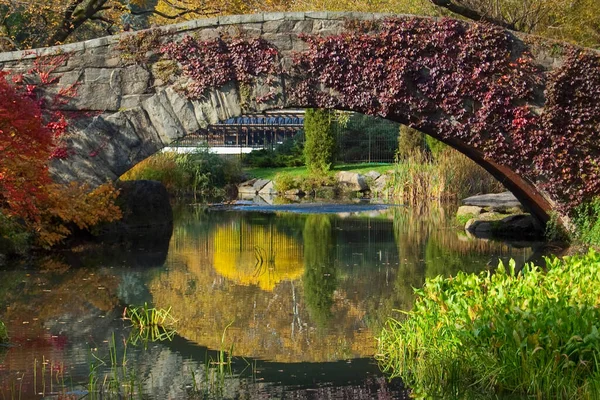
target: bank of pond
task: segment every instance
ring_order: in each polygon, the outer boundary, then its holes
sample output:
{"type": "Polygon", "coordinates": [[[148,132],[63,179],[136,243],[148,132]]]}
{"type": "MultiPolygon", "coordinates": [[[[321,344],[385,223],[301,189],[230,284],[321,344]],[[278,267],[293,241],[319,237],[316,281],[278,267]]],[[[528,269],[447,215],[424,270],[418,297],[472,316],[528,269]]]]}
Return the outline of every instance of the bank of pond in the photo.
{"type": "Polygon", "coordinates": [[[359,202],[343,204],[177,206],[169,233],[136,233],[136,240],[119,241],[105,247],[82,245],[38,258],[12,262],[2,268],[0,300],[9,341],[1,349],[0,387],[5,398],[44,398],[50,396],[102,398],[392,398],[422,397],[459,398],[506,396],[569,398],[593,398],[598,392],[596,365],[598,342],[599,256],[594,252],[564,261],[547,261],[543,271],[525,264],[535,259],[540,266],[548,246],[539,242],[500,242],[469,237],[455,227],[455,207],[386,205],[359,202]]]}

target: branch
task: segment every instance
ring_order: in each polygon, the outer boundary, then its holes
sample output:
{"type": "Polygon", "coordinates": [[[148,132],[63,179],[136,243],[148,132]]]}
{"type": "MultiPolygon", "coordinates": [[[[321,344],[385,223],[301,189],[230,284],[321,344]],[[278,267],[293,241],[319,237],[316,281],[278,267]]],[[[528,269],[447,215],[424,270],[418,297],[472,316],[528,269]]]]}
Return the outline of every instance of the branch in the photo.
{"type": "Polygon", "coordinates": [[[74,31],[87,21],[91,19],[109,0],[92,0],[76,13],[75,11],[85,0],[74,0],[65,11],[62,21],[59,27],[50,38],[48,41],[48,45],[53,45],[64,42],[74,31]]]}
{"type": "Polygon", "coordinates": [[[506,22],[502,20],[484,15],[480,13],[475,10],[455,3],[451,0],[429,0],[436,6],[444,8],[454,13],[462,16],[474,21],[482,21],[489,22],[507,29],[516,30],[514,24],[506,22]]]}
{"type": "Polygon", "coordinates": [[[218,15],[221,12],[215,11],[209,12],[209,11],[197,9],[189,9],[173,15],[169,15],[157,10],[130,11],[130,15],[143,15],[154,14],[167,19],[175,19],[179,18],[188,14],[196,14],[206,16],[218,15]]]}
{"type": "MultiPolygon", "coordinates": [[[[4,36],[0,36],[0,41],[5,41],[9,43],[13,48],[12,50],[21,50],[21,49],[14,40],[13,41],[10,37],[4,36]]],[[[4,51],[8,51],[6,50],[1,50],[4,51]]]]}

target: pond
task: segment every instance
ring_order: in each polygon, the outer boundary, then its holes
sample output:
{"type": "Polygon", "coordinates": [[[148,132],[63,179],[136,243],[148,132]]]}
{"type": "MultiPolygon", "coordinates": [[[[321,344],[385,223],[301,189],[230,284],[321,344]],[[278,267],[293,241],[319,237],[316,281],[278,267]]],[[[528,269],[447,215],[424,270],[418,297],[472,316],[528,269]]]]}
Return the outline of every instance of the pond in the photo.
{"type": "Polygon", "coordinates": [[[11,338],[9,347],[0,349],[0,379],[3,398],[41,398],[57,394],[65,398],[124,397],[158,399],[216,398],[407,398],[401,382],[385,380],[373,358],[376,348],[375,337],[387,318],[411,307],[414,287],[421,287],[426,277],[495,268],[499,259],[515,258],[521,264],[536,254],[536,246],[503,243],[469,238],[452,226],[452,212],[440,207],[410,207],[354,204],[350,206],[259,206],[217,208],[178,207],[172,232],[154,238],[100,249],[83,247],[4,268],[0,285],[1,318],[6,324],[11,338]],[[122,317],[126,305],[145,305],[169,310],[177,328],[170,340],[147,341],[122,317]]]}

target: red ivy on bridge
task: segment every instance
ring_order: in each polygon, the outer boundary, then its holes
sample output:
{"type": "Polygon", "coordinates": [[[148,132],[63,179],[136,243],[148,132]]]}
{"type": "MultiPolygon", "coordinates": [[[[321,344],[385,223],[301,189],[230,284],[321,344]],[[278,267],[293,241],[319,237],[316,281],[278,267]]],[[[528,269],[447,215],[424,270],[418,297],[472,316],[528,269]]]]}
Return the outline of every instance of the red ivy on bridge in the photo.
{"type": "MultiPolygon", "coordinates": [[[[564,65],[549,76],[537,66],[529,53],[511,34],[501,28],[447,19],[406,18],[366,23],[340,35],[325,37],[301,35],[309,49],[296,55],[294,68],[287,72],[288,106],[348,109],[405,123],[441,139],[456,139],[484,153],[487,158],[511,168],[549,193],[564,211],[600,194],[600,168],[598,164],[600,148],[600,57],[588,52],[571,50],[564,65]],[[542,115],[535,111],[544,106],[542,115]]],[[[241,39],[198,42],[187,36],[182,42],[165,45],[162,52],[179,63],[192,81],[187,90],[189,98],[199,98],[208,88],[218,88],[231,81],[248,83],[261,74],[279,74],[277,49],[260,39],[245,41],[241,39]]]]}
{"type": "Polygon", "coordinates": [[[281,72],[277,62],[278,56],[278,50],[263,39],[244,40],[236,39],[226,42],[222,39],[218,39],[200,42],[187,35],[181,42],[171,42],[162,47],[161,52],[165,54],[170,58],[179,62],[185,75],[193,79],[185,88],[185,92],[188,98],[193,99],[202,98],[208,88],[218,88],[232,81],[244,84],[250,84],[259,76],[272,76],[281,72]]]}

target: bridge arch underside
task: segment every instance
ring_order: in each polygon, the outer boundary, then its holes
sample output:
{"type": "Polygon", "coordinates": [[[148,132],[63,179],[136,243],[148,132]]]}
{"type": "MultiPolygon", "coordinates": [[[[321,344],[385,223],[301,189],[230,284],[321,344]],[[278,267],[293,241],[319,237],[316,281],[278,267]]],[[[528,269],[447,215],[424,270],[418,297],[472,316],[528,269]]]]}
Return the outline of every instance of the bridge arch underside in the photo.
{"type": "MultiPolygon", "coordinates": [[[[54,71],[60,88],[76,84],[78,93],[60,106],[70,113],[71,133],[66,141],[69,158],[54,160],[51,169],[56,181],[80,180],[96,185],[118,177],[137,163],[189,133],[230,118],[273,110],[307,108],[326,108],[350,110],[407,124],[444,142],[479,163],[520,200],[543,223],[554,210],[564,217],[573,206],[600,194],[600,57],[593,51],[515,34],[490,25],[478,25],[454,20],[413,17],[384,18],[371,14],[294,13],[222,18],[99,40],[71,53],[64,65],[54,71]]],[[[46,88],[47,94],[57,94],[59,88],[46,88]]],[[[7,63],[0,56],[0,62],[6,70],[7,63]]]]}
{"type": "MultiPolygon", "coordinates": [[[[197,115],[198,110],[188,104],[185,112],[165,109],[165,103],[159,103],[162,110],[154,109],[152,113],[141,107],[106,116],[97,116],[77,135],[82,137],[72,139],[70,147],[77,153],[67,159],[54,161],[53,175],[56,181],[67,183],[71,181],[86,182],[94,186],[116,179],[140,162],[188,135],[212,124],[223,122],[227,119],[244,116],[241,109],[230,108],[234,103],[222,100],[235,98],[234,91],[213,91],[211,98],[221,100],[221,105],[217,108],[204,107],[203,111],[223,109],[223,104],[227,104],[226,118],[208,120],[206,125],[199,124],[190,126],[190,120],[182,118],[186,114],[188,118],[197,115]],[[78,155],[87,153],[88,157],[82,157],[78,155]],[[68,164],[68,169],[61,165],[68,164]],[[103,138],[99,144],[98,138],[103,138]]],[[[517,197],[524,207],[542,223],[546,223],[553,208],[546,194],[511,169],[486,158],[482,152],[467,145],[461,141],[446,138],[434,132],[422,130],[423,132],[447,144],[468,157],[485,169],[517,197]]],[[[411,118],[403,117],[399,118],[385,117],[393,122],[407,123],[411,118]]],[[[319,106],[313,103],[297,104],[293,108],[314,108],[319,106]]],[[[279,107],[271,109],[262,109],[263,112],[283,110],[279,107]]],[[[348,108],[339,108],[344,111],[361,111],[348,108]]]]}

